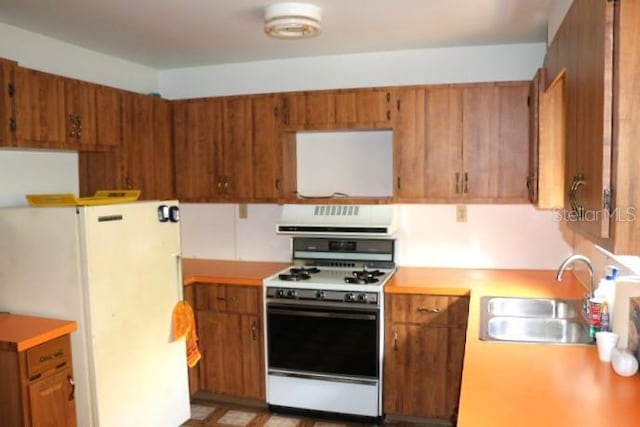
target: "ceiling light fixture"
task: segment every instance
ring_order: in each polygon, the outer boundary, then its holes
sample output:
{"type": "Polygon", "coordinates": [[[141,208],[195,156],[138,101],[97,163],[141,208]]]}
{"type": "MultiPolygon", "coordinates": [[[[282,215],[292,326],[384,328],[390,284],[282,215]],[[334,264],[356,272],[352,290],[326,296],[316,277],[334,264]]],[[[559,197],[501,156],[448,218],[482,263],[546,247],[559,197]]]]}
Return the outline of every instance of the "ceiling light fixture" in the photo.
{"type": "Polygon", "coordinates": [[[320,33],[321,9],[315,5],[303,3],[277,3],[267,7],[265,11],[265,33],[272,37],[286,39],[298,39],[312,37],[320,33]]]}

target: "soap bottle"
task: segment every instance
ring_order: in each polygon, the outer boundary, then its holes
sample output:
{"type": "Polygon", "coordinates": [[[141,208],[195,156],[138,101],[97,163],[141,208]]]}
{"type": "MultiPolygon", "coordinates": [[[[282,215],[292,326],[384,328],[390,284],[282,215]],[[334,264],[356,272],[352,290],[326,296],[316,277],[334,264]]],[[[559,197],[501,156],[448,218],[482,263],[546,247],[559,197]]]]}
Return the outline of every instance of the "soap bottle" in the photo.
{"type": "Polygon", "coordinates": [[[609,266],[610,272],[605,277],[601,279],[597,288],[594,292],[594,297],[606,302],[608,311],[608,322],[610,326],[613,322],[613,316],[615,301],[615,282],[618,271],[617,267],[609,266]]]}
{"type": "Polygon", "coordinates": [[[600,316],[600,324],[599,329],[600,331],[609,332],[611,331],[610,320],[610,315],[608,305],[606,300],[602,304],[600,316]]]}

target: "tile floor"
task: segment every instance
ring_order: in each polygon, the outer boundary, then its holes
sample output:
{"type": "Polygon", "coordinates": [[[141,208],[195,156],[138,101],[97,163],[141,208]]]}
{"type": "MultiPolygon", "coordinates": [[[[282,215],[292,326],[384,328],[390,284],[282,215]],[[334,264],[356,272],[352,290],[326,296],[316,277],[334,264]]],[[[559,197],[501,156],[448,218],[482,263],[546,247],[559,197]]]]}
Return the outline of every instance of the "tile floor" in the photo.
{"type": "MultiPolygon", "coordinates": [[[[233,405],[217,403],[197,403],[191,405],[192,418],[181,426],[184,427],[362,427],[367,425],[361,423],[314,419],[303,416],[279,414],[270,413],[265,409],[249,407],[241,407],[233,405]]],[[[385,422],[384,426],[403,427],[442,427],[449,424],[437,423],[389,423],[385,422]]]]}

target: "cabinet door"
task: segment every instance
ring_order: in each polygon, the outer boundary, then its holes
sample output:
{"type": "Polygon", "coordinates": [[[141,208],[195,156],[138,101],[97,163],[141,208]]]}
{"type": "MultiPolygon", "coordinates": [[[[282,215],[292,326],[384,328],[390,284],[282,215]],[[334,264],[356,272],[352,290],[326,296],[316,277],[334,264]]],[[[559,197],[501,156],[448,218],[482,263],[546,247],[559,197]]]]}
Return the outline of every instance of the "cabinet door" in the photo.
{"type": "Polygon", "coordinates": [[[264,367],[265,363],[263,349],[264,344],[263,338],[261,317],[252,315],[242,315],[240,328],[241,344],[242,351],[240,355],[242,360],[242,367],[241,396],[247,398],[263,400],[265,397],[265,378],[264,367]]]}
{"type": "Polygon", "coordinates": [[[75,427],[77,424],[75,408],[75,388],[73,382],[72,367],[67,367],[51,375],[48,375],[28,385],[28,392],[30,404],[31,420],[31,426],[36,427],[56,426],[65,427],[75,427]]]}
{"type": "Polygon", "coordinates": [[[282,162],[283,156],[283,147],[280,139],[281,99],[276,95],[267,95],[265,96],[257,96],[252,98],[252,131],[253,149],[252,158],[253,180],[253,199],[261,201],[271,201],[276,200],[282,196],[283,168],[282,162]]]}
{"type": "MultiPolygon", "coordinates": [[[[237,360],[232,360],[230,365],[226,364],[225,354],[227,354],[228,338],[229,333],[234,334],[238,332],[232,330],[234,322],[228,321],[229,316],[225,313],[221,313],[209,311],[196,311],[196,318],[200,349],[202,356],[199,366],[199,383],[201,391],[212,393],[223,393],[227,390],[225,372],[229,372],[231,376],[240,376],[239,372],[240,368],[237,360]]],[[[229,349],[229,351],[234,351],[234,349],[229,349]]]]}
{"type": "Polygon", "coordinates": [[[540,104],[544,90],[544,69],[540,67],[537,71],[529,86],[528,104],[529,110],[529,173],[527,176],[527,182],[528,198],[531,203],[536,204],[538,200],[538,170],[539,166],[538,162],[539,156],[538,150],[540,134],[540,104]]]}
{"type": "Polygon", "coordinates": [[[361,127],[370,127],[374,128],[383,127],[391,127],[392,123],[393,107],[395,95],[391,88],[379,89],[374,88],[372,89],[361,89],[354,92],[355,102],[356,116],[353,123],[361,127]]]}
{"type": "Polygon", "coordinates": [[[246,200],[251,198],[253,193],[252,142],[252,115],[251,98],[247,96],[226,98],[223,105],[223,122],[222,173],[223,198],[234,200],[246,200]]]}
{"type": "Polygon", "coordinates": [[[182,101],[174,103],[174,140],[175,180],[177,197],[183,201],[208,201],[222,196],[222,185],[217,178],[223,175],[219,166],[219,154],[216,150],[222,146],[222,114],[221,101],[217,99],[205,99],[204,100],[182,101]]]}
{"type": "Polygon", "coordinates": [[[23,147],[46,148],[60,148],[65,146],[66,140],[66,131],[64,85],[64,80],[58,76],[17,66],[14,74],[15,90],[15,116],[17,145],[23,147]]]}
{"type": "Polygon", "coordinates": [[[96,134],[96,144],[102,146],[115,147],[120,146],[122,139],[123,101],[124,91],[105,86],[99,85],[95,87],[96,134]]]}
{"type": "MultiPolygon", "coordinates": [[[[153,121],[152,128],[153,138],[151,142],[153,153],[153,163],[154,179],[148,194],[151,198],[162,200],[175,198],[173,144],[172,105],[170,101],[162,99],[156,97],[152,97],[152,103],[153,121]]],[[[146,124],[140,123],[143,127],[146,124]]],[[[144,165],[139,165],[139,167],[144,167],[144,165]]]]}
{"type": "Polygon", "coordinates": [[[399,89],[397,93],[398,105],[398,111],[395,119],[393,135],[394,153],[395,199],[400,200],[413,200],[422,198],[424,194],[424,178],[423,173],[425,169],[424,136],[423,132],[424,120],[423,102],[424,96],[424,90],[413,87],[404,87],[399,89]]]}
{"type": "Polygon", "coordinates": [[[462,151],[462,90],[458,87],[448,86],[428,88],[424,90],[424,99],[420,95],[418,101],[420,110],[424,111],[424,197],[435,200],[445,200],[458,197],[462,194],[463,187],[461,167],[462,151]],[[420,105],[423,101],[424,108],[420,105]]]}
{"type": "Polygon", "coordinates": [[[65,109],[66,131],[67,143],[69,147],[73,147],[79,150],[88,149],[96,145],[95,94],[95,85],[77,80],[64,78],[65,96],[65,109]]]}
{"type": "Polygon", "coordinates": [[[462,192],[470,201],[490,201],[527,202],[526,184],[528,163],[528,114],[527,103],[528,85],[521,83],[516,84],[481,84],[465,86],[463,93],[463,159],[462,192]]]}
{"type": "Polygon", "coordinates": [[[14,102],[15,96],[14,71],[16,66],[15,62],[0,59],[0,88],[2,89],[0,93],[0,146],[11,146],[15,145],[15,107],[14,102]]]}
{"type": "Polygon", "coordinates": [[[142,191],[141,198],[146,199],[154,198],[153,192],[155,179],[154,162],[153,115],[153,99],[149,96],[130,93],[125,96],[124,105],[123,134],[123,145],[125,152],[126,166],[125,188],[130,189],[138,189],[142,191]]]}

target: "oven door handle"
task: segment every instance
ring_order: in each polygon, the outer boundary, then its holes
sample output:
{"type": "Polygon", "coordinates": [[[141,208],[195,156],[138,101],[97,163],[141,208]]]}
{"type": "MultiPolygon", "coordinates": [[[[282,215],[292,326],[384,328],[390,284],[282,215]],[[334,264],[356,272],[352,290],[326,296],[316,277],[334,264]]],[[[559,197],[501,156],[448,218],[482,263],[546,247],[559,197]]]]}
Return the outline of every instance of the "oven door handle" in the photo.
{"type": "Polygon", "coordinates": [[[335,318],[339,319],[358,320],[376,320],[376,315],[370,314],[346,313],[322,312],[303,310],[279,309],[271,308],[267,308],[267,313],[270,314],[293,315],[307,317],[335,318]]]}

